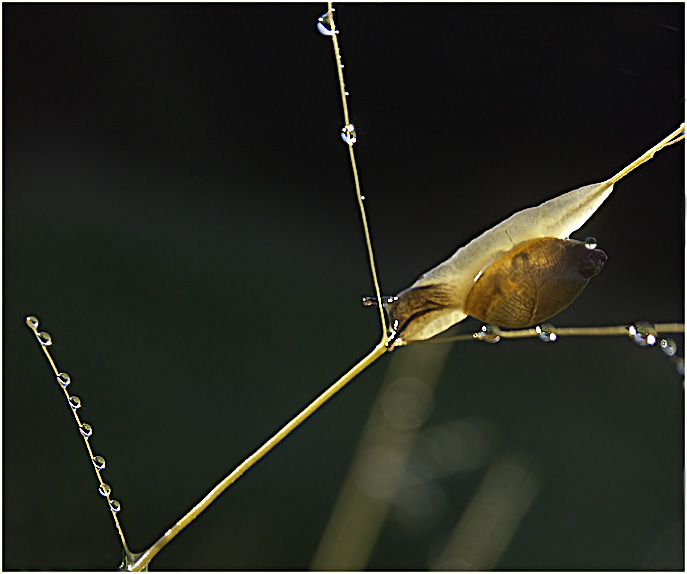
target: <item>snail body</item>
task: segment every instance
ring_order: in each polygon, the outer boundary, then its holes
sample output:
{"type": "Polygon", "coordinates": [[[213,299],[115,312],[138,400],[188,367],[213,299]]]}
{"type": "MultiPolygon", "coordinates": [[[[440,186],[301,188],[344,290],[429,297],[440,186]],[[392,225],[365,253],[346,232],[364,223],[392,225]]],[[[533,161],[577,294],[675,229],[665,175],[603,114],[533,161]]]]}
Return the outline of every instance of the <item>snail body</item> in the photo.
{"type": "Polygon", "coordinates": [[[459,249],[449,258],[421,276],[409,287],[394,297],[383,299],[383,304],[389,316],[394,340],[415,341],[428,339],[463,320],[471,313],[466,307],[466,300],[476,280],[488,267],[513,250],[534,239],[567,239],[571,233],[581,227],[612,192],[614,183],[609,181],[585,186],[557,196],[537,206],[522,209],[486,231],[459,249]]]}
{"type": "MultiPolygon", "coordinates": [[[[552,316],[564,309],[579,295],[592,277],[600,272],[607,258],[606,253],[569,238],[570,234],[580,228],[596,211],[613,191],[614,184],[654,156],[656,152],[683,139],[685,126],[681,124],[679,128],[609,179],[561,194],[539,205],[521,210],[476,237],[446,260],[422,275],[409,287],[396,296],[383,298],[382,303],[390,318],[391,330],[388,345],[398,345],[408,341],[419,341],[431,338],[471,315],[481,320],[501,326],[519,328],[531,326],[552,316]]],[[[378,304],[376,298],[367,297],[363,301],[366,305],[378,304]]]]}
{"type": "Polygon", "coordinates": [[[430,323],[441,326],[437,321],[453,321],[458,315],[462,321],[468,314],[483,321],[503,327],[516,328],[530,327],[555,315],[570,305],[579,295],[591,279],[603,269],[607,256],[602,250],[589,248],[584,242],[569,239],[549,238],[537,238],[524,242],[494,258],[474,276],[466,292],[456,289],[449,281],[423,285],[414,285],[394,297],[388,298],[383,303],[390,317],[393,330],[406,340],[415,340],[408,334],[419,333],[417,327],[430,323]]]}

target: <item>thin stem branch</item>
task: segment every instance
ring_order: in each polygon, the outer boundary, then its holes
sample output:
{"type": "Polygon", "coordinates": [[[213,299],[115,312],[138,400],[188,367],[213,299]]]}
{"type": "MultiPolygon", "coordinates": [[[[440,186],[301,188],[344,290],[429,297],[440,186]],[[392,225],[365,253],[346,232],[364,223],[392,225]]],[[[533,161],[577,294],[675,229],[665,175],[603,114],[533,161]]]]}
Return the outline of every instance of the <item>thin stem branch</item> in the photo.
{"type": "MultiPolygon", "coordinates": [[[[38,341],[58,381],[63,381],[60,385],[70,406],[78,428],[79,428],[91,461],[95,461],[95,456],[90,444],[90,433],[92,429],[86,434],[83,431],[91,425],[83,425],[77,410],[81,405],[79,400],[78,405],[75,409],[71,402],[78,399],[69,393],[67,385],[69,384],[69,377],[65,372],[60,372],[48,349],[52,343],[52,339],[49,334],[38,330],[39,322],[37,318],[33,316],[29,316],[26,320],[27,326],[32,330],[38,341]]],[[[99,484],[100,492],[106,499],[125,553],[128,556],[132,556],[127,544],[125,535],[117,516],[119,509],[119,503],[111,497],[111,490],[105,490],[105,486],[100,469],[94,463],[93,467],[99,484]]]]}
{"type": "Polygon", "coordinates": [[[388,351],[386,340],[379,343],[373,350],[319,396],[309,405],[266,442],[217,485],[183,517],[160,537],[150,548],[138,556],[131,569],[135,571],[140,571],[182,530],[196,518],[221,494],[318,409],[355,377],[388,351]]]}
{"type": "Polygon", "coordinates": [[[626,167],[606,182],[609,184],[613,184],[621,179],[629,173],[647,161],[653,158],[654,154],[669,145],[671,145],[683,139],[684,139],[685,124],[683,122],[680,127],[649,150],[639,158],[626,167]]]}
{"type": "MultiPolygon", "coordinates": [[[[350,162],[353,174],[356,193],[366,243],[369,262],[376,299],[381,302],[381,292],[377,275],[371,238],[359,179],[353,146],[354,141],[348,141],[350,162]]],[[[343,111],[345,129],[349,129],[350,123],[347,101],[347,93],[344,80],[340,49],[337,38],[338,33],[334,19],[332,2],[328,2],[328,8],[327,17],[329,21],[335,59],[335,64],[338,74],[339,85],[343,111]]],[[[382,341],[386,337],[387,331],[385,312],[382,304],[378,305],[380,317],[382,336],[382,341]]]]}
{"type": "MultiPolygon", "coordinates": [[[[606,327],[553,327],[552,331],[558,336],[628,336],[628,330],[630,326],[608,326],[606,327]]],[[[503,330],[498,331],[498,337],[502,339],[514,339],[538,337],[542,334],[537,328],[528,328],[530,329],[512,330],[509,331],[503,330]]],[[[424,341],[407,341],[407,344],[413,344],[418,342],[443,343],[471,340],[480,340],[480,332],[463,334],[451,337],[438,337],[424,341]]],[[[657,333],[684,333],[684,323],[658,323],[652,325],[657,333]]]]}

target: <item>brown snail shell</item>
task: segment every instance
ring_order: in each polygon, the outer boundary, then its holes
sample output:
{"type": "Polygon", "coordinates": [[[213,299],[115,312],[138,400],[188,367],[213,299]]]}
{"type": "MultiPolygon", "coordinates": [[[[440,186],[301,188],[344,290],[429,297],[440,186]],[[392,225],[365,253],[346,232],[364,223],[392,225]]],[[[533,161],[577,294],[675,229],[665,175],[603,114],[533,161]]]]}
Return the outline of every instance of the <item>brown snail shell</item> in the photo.
{"type": "Polygon", "coordinates": [[[557,314],[571,304],[588,284],[590,278],[598,274],[602,270],[608,256],[601,250],[588,248],[583,242],[568,239],[538,238],[526,242],[497,258],[477,278],[465,301],[464,311],[477,319],[503,327],[522,328],[535,325],[557,314]]]}
{"type": "MultiPolygon", "coordinates": [[[[603,269],[607,256],[602,250],[590,248],[582,241],[544,237],[526,241],[495,258],[476,277],[466,296],[458,297],[451,284],[442,282],[413,286],[392,297],[382,299],[389,316],[394,336],[399,339],[418,329],[419,325],[455,311],[501,327],[522,328],[533,326],[555,315],[570,305],[588,284],[589,280],[603,269]]],[[[377,304],[373,298],[366,298],[366,304],[377,304]]]]}

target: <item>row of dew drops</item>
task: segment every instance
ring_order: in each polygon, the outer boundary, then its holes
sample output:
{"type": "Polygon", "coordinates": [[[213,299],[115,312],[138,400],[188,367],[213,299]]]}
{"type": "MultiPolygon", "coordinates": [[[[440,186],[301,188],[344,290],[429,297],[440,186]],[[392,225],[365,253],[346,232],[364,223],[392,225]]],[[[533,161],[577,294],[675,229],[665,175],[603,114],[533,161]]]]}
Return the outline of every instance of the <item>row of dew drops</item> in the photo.
{"type": "Polygon", "coordinates": [[[66,372],[59,372],[46,348],[52,345],[52,338],[49,333],[42,331],[38,331],[39,322],[37,318],[33,316],[29,316],[26,320],[27,325],[32,329],[38,341],[43,347],[56,374],[57,381],[64,392],[77,422],[81,434],[85,442],[99,482],[99,493],[108,500],[109,507],[113,514],[117,513],[121,510],[121,506],[120,502],[110,497],[112,490],[110,486],[103,481],[100,472],[106,468],[106,461],[102,456],[94,455],[89,442],[93,432],[93,428],[90,424],[81,422],[77,412],[82,406],[81,400],[75,395],[70,395],[67,389],[71,382],[70,377],[66,372]]]}
{"type": "MultiPolygon", "coordinates": [[[[333,36],[339,33],[336,29],[327,12],[318,18],[317,23],[317,28],[320,33],[326,36],[333,36]]],[[[341,129],[341,139],[347,144],[351,146],[357,141],[357,135],[353,124],[350,123],[341,129]]],[[[340,62],[341,57],[337,54],[337,58],[339,61],[339,66],[342,70],[344,68],[344,64],[340,62]]],[[[344,90],[344,96],[348,96],[349,92],[344,90]]],[[[331,8],[332,12],[336,9],[331,8]]]]}
{"type": "MultiPolygon", "coordinates": [[[[669,338],[659,338],[655,327],[652,323],[645,321],[639,321],[627,327],[628,335],[633,342],[641,347],[654,347],[657,343],[664,355],[671,359],[676,369],[680,375],[684,375],[684,359],[676,355],[678,347],[676,342],[669,338]]],[[[497,343],[501,340],[501,329],[497,326],[488,324],[482,326],[481,330],[473,335],[474,339],[492,344],[497,343]]],[[[558,338],[555,326],[549,323],[544,323],[535,327],[539,340],[549,343],[555,342],[558,338]]]]}

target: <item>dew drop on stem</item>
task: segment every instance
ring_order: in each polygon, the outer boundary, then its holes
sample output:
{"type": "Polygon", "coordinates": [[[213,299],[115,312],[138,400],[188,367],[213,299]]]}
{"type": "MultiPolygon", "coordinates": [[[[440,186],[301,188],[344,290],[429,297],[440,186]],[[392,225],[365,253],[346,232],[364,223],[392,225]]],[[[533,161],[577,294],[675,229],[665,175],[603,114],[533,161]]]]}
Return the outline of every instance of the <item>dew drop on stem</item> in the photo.
{"type": "Polygon", "coordinates": [[[56,377],[58,382],[62,387],[66,388],[70,383],[70,377],[67,373],[63,372],[61,372],[56,377]]]}
{"type": "Polygon", "coordinates": [[[638,345],[642,347],[652,346],[656,344],[657,340],[657,333],[655,328],[651,323],[644,321],[640,321],[635,323],[628,328],[628,333],[631,339],[638,345]]]}
{"type": "Polygon", "coordinates": [[[341,134],[342,140],[349,145],[353,145],[357,141],[357,137],[354,125],[353,124],[349,124],[341,129],[341,134]]]}
{"type": "Polygon", "coordinates": [[[326,36],[332,36],[338,34],[338,30],[335,30],[334,25],[330,18],[328,12],[318,18],[317,24],[317,28],[320,33],[326,36]]]}
{"type": "Polygon", "coordinates": [[[45,332],[38,332],[36,335],[39,342],[44,346],[50,346],[52,343],[52,339],[49,333],[45,332]]]}
{"type": "Polygon", "coordinates": [[[545,342],[555,342],[557,339],[557,335],[555,331],[555,327],[549,323],[544,323],[536,327],[536,331],[538,334],[539,339],[545,342]]]}
{"type": "Polygon", "coordinates": [[[488,324],[482,326],[480,331],[473,334],[473,337],[478,340],[491,344],[498,343],[501,339],[500,335],[501,331],[499,327],[495,325],[488,324]]]}

